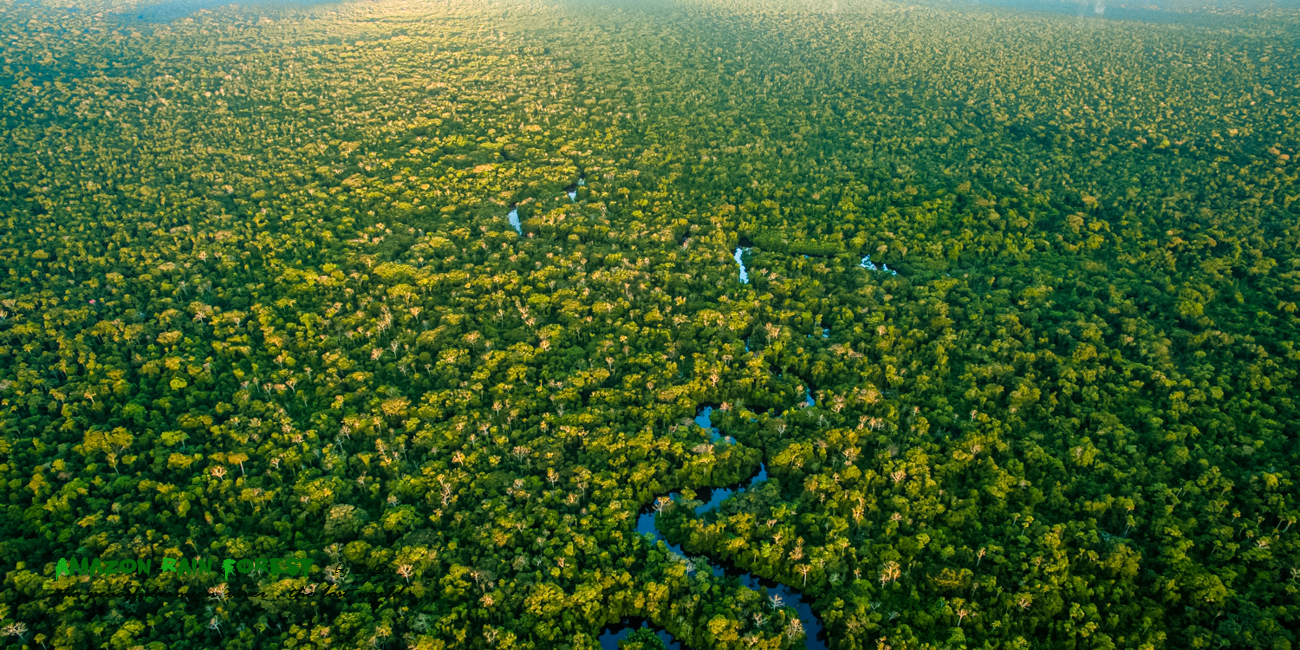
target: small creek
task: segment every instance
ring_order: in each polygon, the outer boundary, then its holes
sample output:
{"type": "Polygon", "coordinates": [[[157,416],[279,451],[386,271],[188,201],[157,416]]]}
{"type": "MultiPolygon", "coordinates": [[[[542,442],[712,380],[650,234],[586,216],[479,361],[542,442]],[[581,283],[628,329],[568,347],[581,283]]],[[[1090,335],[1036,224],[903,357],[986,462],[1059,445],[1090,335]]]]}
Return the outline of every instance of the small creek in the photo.
{"type": "Polygon", "coordinates": [[[860,267],[872,271],[880,271],[894,275],[898,275],[896,271],[888,268],[887,264],[882,264],[879,268],[875,263],[871,261],[870,255],[865,255],[860,262],[860,267]]]}
{"type": "MultiPolygon", "coordinates": [[[[685,553],[679,545],[669,543],[656,527],[656,513],[652,510],[639,515],[636,527],[638,533],[653,535],[655,541],[661,541],[673,552],[693,562],[698,566],[707,565],[715,577],[729,576],[738,578],[741,584],[760,593],[765,587],[769,598],[778,597],[782,605],[793,608],[801,621],[806,635],[806,649],[811,650],[826,650],[828,646],[823,634],[821,621],[812,610],[809,602],[794,588],[774,581],[761,578],[730,565],[717,564],[708,558],[692,557],[685,553]]],[[[748,481],[733,487],[696,490],[697,494],[707,498],[704,504],[695,508],[694,513],[698,516],[718,508],[724,500],[733,495],[753,488],[767,480],[766,464],[761,464],[759,472],[748,481]]],[[[639,619],[627,619],[603,629],[599,639],[602,650],[617,650],[618,643],[638,627],[648,627],[649,622],[639,619]]],[[[697,425],[709,431],[711,443],[735,444],[731,436],[722,436],[717,428],[711,425],[712,407],[706,407],[694,418],[697,425]]],[[[683,645],[666,631],[656,629],[656,634],[670,650],[682,650],[683,645]]],[[[667,496],[674,501],[678,500],[680,492],[671,492],[667,496]]],[[[805,403],[811,406],[814,402],[809,391],[805,403]]],[[[744,269],[742,264],[742,280],[744,277],[744,269]]]]}
{"type": "MultiPolygon", "coordinates": [[[[746,267],[743,260],[743,255],[752,249],[750,248],[737,247],[734,252],[734,259],[739,269],[739,279],[742,284],[749,284],[749,279],[746,267]]],[[[859,266],[870,271],[877,271],[889,274],[894,276],[898,275],[897,271],[889,268],[886,264],[877,265],[871,260],[870,255],[866,255],[861,260],[859,266]]],[[[803,255],[803,259],[808,259],[808,255],[803,255]]],[[[823,337],[828,337],[828,334],[823,337]]]]}
{"type": "Polygon", "coordinates": [[[512,207],[511,211],[507,215],[508,223],[520,234],[522,234],[521,222],[518,214],[517,207],[512,207]]]}
{"type": "Polygon", "coordinates": [[[749,281],[747,270],[742,259],[742,254],[752,249],[737,247],[734,254],[734,258],[739,268],[739,272],[740,282],[747,285],[749,281]]]}

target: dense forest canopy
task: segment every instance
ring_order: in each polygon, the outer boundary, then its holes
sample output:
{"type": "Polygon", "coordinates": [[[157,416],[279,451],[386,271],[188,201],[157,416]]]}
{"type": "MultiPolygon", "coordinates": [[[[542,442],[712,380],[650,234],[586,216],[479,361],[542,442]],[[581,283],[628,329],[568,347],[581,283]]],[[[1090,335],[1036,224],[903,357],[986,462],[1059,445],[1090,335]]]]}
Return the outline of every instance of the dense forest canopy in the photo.
{"type": "MultiPolygon", "coordinates": [[[[674,546],[802,591],[822,621],[830,648],[1295,648],[1300,639],[1300,505],[1297,501],[1300,237],[1297,173],[1300,13],[1264,4],[1161,23],[1087,19],[936,2],[923,7],[867,0],[668,0],[641,3],[391,0],[299,7],[226,7],[162,24],[131,19],[127,2],[0,2],[0,481],[0,642],[14,648],[594,648],[604,627],[636,616],[693,648],[802,649],[808,640],[788,601],[705,570],[635,526],[651,507],[674,546]],[[56,575],[59,558],[202,559],[310,558],[308,575],[56,575]],[[764,466],[768,479],[697,516],[697,495],[753,477],[764,466]],[[716,441],[691,419],[705,406],[726,438],[716,441]]],[[[625,649],[658,647],[648,630],[626,637],[625,649]]]]}

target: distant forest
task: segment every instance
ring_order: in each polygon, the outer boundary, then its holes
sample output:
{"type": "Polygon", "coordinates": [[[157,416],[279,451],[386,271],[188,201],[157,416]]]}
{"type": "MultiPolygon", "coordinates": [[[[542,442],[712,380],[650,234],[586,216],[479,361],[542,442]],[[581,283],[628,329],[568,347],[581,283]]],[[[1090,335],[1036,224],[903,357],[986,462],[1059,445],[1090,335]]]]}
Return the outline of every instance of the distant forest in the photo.
{"type": "Polygon", "coordinates": [[[662,648],[661,632],[692,650],[1295,649],[1300,641],[1300,384],[1300,186],[1297,175],[1300,10],[1268,5],[1148,8],[1194,19],[1149,22],[1068,16],[950,2],[918,6],[874,0],[663,0],[617,3],[516,0],[384,0],[335,4],[229,6],[149,23],[127,2],[0,2],[0,12],[0,587],[0,647],[33,649],[296,648],[529,649],[662,648]],[[311,559],[309,573],[55,575],[58,560],[285,558],[311,559]],[[645,621],[647,628],[612,641],[611,626],[645,621]]]}

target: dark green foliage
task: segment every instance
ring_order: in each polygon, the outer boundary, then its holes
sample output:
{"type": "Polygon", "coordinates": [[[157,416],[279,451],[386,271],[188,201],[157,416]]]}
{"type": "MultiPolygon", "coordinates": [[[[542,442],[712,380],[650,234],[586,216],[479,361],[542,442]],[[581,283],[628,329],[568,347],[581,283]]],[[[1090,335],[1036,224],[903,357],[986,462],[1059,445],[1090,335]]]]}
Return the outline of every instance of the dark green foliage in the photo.
{"type": "Polygon", "coordinates": [[[619,642],[619,646],[620,650],[665,650],[665,645],[651,629],[647,628],[638,628],[630,633],[627,637],[619,642]]]}
{"type": "MultiPolygon", "coordinates": [[[[1217,26],[1158,25],[845,1],[833,12],[758,0],[601,8],[517,3],[365,4],[202,13],[167,25],[122,22],[102,14],[15,3],[1,19],[0,314],[1,631],[20,648],[593,648],[603,626],[641,616],[694,648],[781,650],[804,644],[787,608],[688,563],[635,531],[638,514],[671,490],[688,496],[657,518],[669,540],[809,593],[835,648],[1294,648],[1300,573],[1296,385],[1300,264],[1295,161],[1297,138],[1295,11],[1269,8],[1217,26]],[[315,561],[313,575],[54,577],[58,558],[297,557],[315,561]],[[735,484],[763,464],[770,480],[698,518],[686,506],[697,489],[735,484]],[[704,404],[734,444],[714,444],[690,420],[704,404]],[[738,283],[735,248],[744,247],[750,283],[738,283]],[[864,255],[900,274],[861,268],[864,255]]],[[[658,648],[658,638],[635,632],[625,647],[658,648]]]]}

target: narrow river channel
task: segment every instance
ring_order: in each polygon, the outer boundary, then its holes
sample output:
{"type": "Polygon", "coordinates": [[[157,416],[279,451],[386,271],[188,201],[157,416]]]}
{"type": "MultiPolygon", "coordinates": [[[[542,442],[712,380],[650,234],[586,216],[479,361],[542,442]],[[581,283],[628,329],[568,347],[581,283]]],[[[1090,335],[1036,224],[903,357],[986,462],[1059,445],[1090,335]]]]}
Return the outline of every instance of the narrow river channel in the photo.
{"type": "Polygon", "coordinates": [[[734,253],[734,258],[739,268],[739,281],[743,284],[749,284],[749,279],[747,269],[742,258],[743,254],[752,249],[737,247],[734,253]]]}
{"type": "Polygon", "coordinates": [[[522,234],[521,222],[518,214],[517,207],[512,207],[510,211],[507,215],[507,219],[511,227],[515,229],[520,234],[522,234]]]}
{"type": "MultiPolygon", "coordinates": [[[[826,650],[827,644],[821,622],[800,592],[789,586],[755,576],[732,566],[721,565],[707,558],[699,558],[707,562],[715,577],[731,576],[738,578],[741,584],[760,593],[766,588],[768,597],[779,597],[782,604],[793,608],[802,622],[806,635],[806,649],[811,650],[826,650]]],[[[757,474],[748,481],[738,486],[696,491],[701,496],[707,495],[706,503],[695,508],[695,514],[699,516],[717,508],[728,497],[755,487],[768,479],[764,463],[757,474]]],[[[599,638],[602,650],[617,650],[618,643],[638,627],[650,626],[647,622],[629,619],[605,628],[599,638]]],[[[636,532],[652,534],[656,541],[662,541],[674,553],[693,560],[679,545],[669,543],[656,526],[657,513],[650,511],[638,516],[636,532]]],[[[710,432],[710,441],[717,443],[723,436],[711,423],[712,407],[705,407],[695,419],[696,424],[710,432]]],[[[683,645],[664,630],[655,629],[656,633],[670,650],[683,650],[683,645]]],[[[680,492],[671,492],[667,496],[675,501],[679,498],[680,492]]],[[[806,400],[811,405],[812,401],[810,393],[806,400]]],[[[726,442],[735,442],[728,437],[726,442]]]]}

